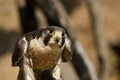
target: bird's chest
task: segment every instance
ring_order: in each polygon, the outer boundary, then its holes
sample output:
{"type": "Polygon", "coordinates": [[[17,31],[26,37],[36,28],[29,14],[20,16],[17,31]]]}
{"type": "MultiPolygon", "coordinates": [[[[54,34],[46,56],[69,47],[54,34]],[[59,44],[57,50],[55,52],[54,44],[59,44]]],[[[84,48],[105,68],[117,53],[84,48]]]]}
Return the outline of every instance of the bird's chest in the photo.
{"type": "Polygon", "coordinates": [[[40,48],[36,47],[38,48],[32,47],[28,50],[29,57],[32,59],[33,64],[33,68],[36,69],[44,69],[42,70],[46,69],[50,69],[55,67],[58,62],[58,61],[61,57],[61,55],[62,51],[58,49],[52,48],[54,49],[44,48],[45,49],[38,47],[40,48]]]}

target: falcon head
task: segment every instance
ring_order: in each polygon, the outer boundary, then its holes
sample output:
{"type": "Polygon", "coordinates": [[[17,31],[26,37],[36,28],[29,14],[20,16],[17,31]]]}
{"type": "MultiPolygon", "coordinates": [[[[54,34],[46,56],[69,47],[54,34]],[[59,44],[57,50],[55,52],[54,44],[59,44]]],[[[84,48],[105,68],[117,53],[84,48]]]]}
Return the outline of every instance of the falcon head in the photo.
{"type": "Polygon", "coordinates": [[[39,32],[42,32],[39,34],[41,35],[37,37],[39,38],[37,39],[42,38],[44,45],[48,46],[46,45],[53,46],[58,46],[60,48],[64,46],[65,40],[65,33],[64,29],[54,26],[50,26],[50,27],[43,29],[39,32]]]}

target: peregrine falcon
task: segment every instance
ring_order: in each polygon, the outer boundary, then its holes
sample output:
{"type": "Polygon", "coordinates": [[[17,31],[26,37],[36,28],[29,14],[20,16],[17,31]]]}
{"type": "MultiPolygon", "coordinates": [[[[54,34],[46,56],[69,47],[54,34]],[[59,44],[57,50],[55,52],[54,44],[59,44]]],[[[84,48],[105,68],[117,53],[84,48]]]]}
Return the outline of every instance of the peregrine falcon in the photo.
{"type": "MultiPolygon", "coordinates": [[[[20,71],[24,72],[22,74],[23,78],[21,79],[19,77],[19,80],[39,80],[37,79],[36,79],[35,74],[33,70],[41,70],[39,71],[50,70],[51,72],[51,74],[54,79],[55,80],[62,80],[62,78],[60,76],[60,71],[61,73],[60,66],[61,62],[66,62],[70,60],[71,60],[72,56],[71,45],[71,41],[63,29],[57,26],[49,26],[49,27],[37,30],[37,31],[30,32],[26,34],[22,37],[20,38],[16,44],[15,49],[12,56],[12,66],[20,66],[20,71]]],[[[21,75],[17,76],[20,77],[20,76],[21,75]]]]}

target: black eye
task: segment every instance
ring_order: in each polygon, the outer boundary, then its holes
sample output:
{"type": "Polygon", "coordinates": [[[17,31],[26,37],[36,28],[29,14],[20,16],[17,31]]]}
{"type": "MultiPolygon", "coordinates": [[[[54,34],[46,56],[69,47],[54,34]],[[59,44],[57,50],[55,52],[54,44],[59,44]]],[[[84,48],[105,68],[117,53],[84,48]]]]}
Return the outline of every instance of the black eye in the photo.
{"type": "Polygon", "coordinates": [[[49,33],[52,34],[54,33],[54,30],[49,30],[49,33]]]}

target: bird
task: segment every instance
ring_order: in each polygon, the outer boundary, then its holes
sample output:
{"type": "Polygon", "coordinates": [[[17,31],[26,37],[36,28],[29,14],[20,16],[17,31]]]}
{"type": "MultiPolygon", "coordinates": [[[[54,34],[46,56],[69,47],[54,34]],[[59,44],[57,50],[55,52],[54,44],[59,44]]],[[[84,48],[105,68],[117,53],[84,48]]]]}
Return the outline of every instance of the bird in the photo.
{"type": "Polygon", "coordinates": [[[15,67],[19,67],[20,69],[18,77],[18,80],[38,80],[40,79],[37,79],[36,74],[34,71],[35,70],[37,70],[41,72],[47,70],[49,70],[54,80],[62,80],[61,76],[61,72],[60,65],[62,62],[67,62],[71,60],[72,58],[72,43],[70,39],[66,33],[64,29],[58,26],[48,26],[50,27],[40,29],[35,31],[30,32],[22,36],[16,43],[15,48],[12,55],[12,66],[15,67]]]}

